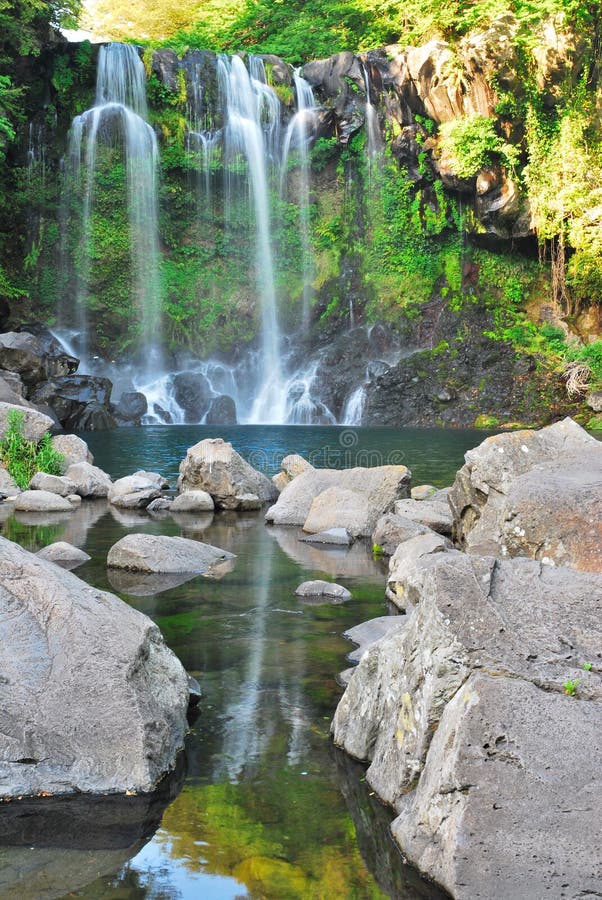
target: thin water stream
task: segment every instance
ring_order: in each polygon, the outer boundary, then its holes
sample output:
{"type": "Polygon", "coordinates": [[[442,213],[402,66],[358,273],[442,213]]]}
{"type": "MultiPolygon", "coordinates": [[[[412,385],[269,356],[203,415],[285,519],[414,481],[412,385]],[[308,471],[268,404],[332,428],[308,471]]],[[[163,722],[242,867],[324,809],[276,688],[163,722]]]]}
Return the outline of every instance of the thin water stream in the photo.
{"type": "MultiPolygon", "coordinates": [[[[155,620],[182,663],[202,684],[202,700],[187,741],[186,763],[156,798],[77,799],[8,805],[0,820],[0,899],[35,900],[70,897],[109,900],[239,900],[243,898],[357,900],[391,897],[401,900],[440,900],[442,894],[423,882],[403,862],[388,833],[389,813],[380,807],[363,780],[363,770],[331,747],[329,724],[341,691],[334,676],[347,666],[345,655],[354,648],[341,637],[346,628],[386,612],[383,590],[385,567],[362,542],[348,549],[325,550],[299,541],[297,529],[265,527],[262,513],[166,516],[155,520],[145,513],[119,511],[99,501],[85,503],[75,512],[38,519],[0,507],[1,533],[33,550],[59,539],[83,546],[93,558],[76,572],[85,581],[113,592],[155,620]],[[110,546],[129,531],[171,534],[208,542],[236,553],[235,569],[220,581],[199,578],[155,594],[107,573],[105,562],[110,546]],[[301,603],[293,594],[300,581],[317,577],[338,580],[354,595],[347,604],[313,606],[301,603]]],[[[254,464],[271,474],[287,452],[300,451],[317,465],[336,467],[402,461],[415,468],[414,482],[449,483],[466,450],[482,440],[482,432],[241,426],[218,430],[254,464]]],[[[162,471],[173,484],[187,447],[219,431],[205,427],[186,426],[120,430],[86,434],[97,463],[117,478],[139,468],[162,471]]]]}

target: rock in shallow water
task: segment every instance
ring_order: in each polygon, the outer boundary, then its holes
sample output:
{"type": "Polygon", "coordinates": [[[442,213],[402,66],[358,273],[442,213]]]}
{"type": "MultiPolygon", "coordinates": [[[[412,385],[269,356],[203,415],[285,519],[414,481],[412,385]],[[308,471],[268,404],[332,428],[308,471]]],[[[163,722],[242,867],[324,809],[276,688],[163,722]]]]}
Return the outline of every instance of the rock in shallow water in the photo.
{"type": "Polygon", "coordinates": [[[15,501],[15,511],[24,512],[54,512],[71,511],[72,507],[67,498],[45,490],[26,490],[19,494],[15,501]]]}
{"type": "Polygon", "coordinates": [[[37,552],[36,556],[54,563],[67,570],[71,570],[81,565],[91,559],[90,555],[79,548],[72,545],[67,542],[61,541],[49,545],[37,552]]]}
{"type": "Polygon", "coordinates": [[[234,554],[207,544],[179,537],[143,534],[128,534],[110,548],[107,558],[108,568],[123,569],[130,572],[168,574],[182,574],[186,573],[203,574],[219,563],[236,558],[234,554]]]}
{"type": "Polygon", "coordinates": [[[305,581],[295,589],[295,595],[300,598],[310,600],[323,599],[328,602],[341,603],[351,599],[351,593],[344,587],[336,583],[328,582],[321,580],[305,581]]]}
{"type": "Polygon", "coordinates": [[[275,499],[279,492],[268,478],[248,464],[233,448],[231,444],[219,439],[205,439],[189,449],[186,457],[180,465],[180,474],[177,486],[181,492],[189,490],[206,490],[212,497],[217,508],[228,509],[247,508],[245,499],[246,495],[255,495],[261,503],[275,499]]]}
{"type": "Polygon", "coordinates": [[[163,773],[173,767],[185,733],[188,690],[186,673],[152,621],[111,594],[88,586],[75,576],[0,537],[0,628],[3,651],[0,661],[0,795],[11,797],[49,793],[151,791],[163,773]]]}

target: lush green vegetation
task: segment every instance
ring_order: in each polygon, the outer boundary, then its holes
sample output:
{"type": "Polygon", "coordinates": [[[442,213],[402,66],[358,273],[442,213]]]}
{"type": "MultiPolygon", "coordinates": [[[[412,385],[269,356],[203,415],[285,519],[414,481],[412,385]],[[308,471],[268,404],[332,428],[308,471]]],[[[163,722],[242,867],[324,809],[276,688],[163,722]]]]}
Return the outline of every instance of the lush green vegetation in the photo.
{"type": "Polygon", "coordinates": [[[0,461],[20,488],[26,489],[33,476],[38,472],[44,472],[49,474],[58,475],[63,473],[65,461],[64,456],[55,451],[52,445],[50,435],[46,433],[38,443],[26,439],[23,434],[24,413],[11,409],[8,414],[8,425],[4,439],[0,443],[0,461]]]}

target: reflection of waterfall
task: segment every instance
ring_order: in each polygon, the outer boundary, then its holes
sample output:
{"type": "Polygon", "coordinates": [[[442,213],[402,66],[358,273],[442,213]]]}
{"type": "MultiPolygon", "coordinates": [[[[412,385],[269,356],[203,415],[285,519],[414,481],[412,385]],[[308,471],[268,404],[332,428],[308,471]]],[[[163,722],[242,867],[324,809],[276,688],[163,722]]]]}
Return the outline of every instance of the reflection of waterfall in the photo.
{"type": "Polygon", "coordinates": [[[255,215],[256,269],[257,285],[261,302],[262,327],[261,331],[262,343],[261,373],[257,393],[250,417],[253,422],[276,423],[283,421],[281,381],[280,343],[271,239],[271,220],[268,191],[268,160],[277,147],[280,129],[280,103],[276,95],[266,84],[263,62],[259,57],[250,57],[250,71],[247,70],[241,58],[236,55],[230,59],[222,56],[218,62],[218,77],[226,111],[226,123],[224,135],[224,153],[227,160],[240,154],[247,160],[249,172],[249,184],[255,215]]]}
{"type": "Polygon", "coordinates": [[[109,146],[117,133],[122,136],[125,157],[132,274],[133,299],[141,318],[141,338],[149,373],[160,368],[161,324],[157,211],[157,181],[158,151],[154,131],[146,121],[147,114],[144,66],[134,47],[122,44],[112,44],[100,47],[98,64],[95,106],[73,120],[66,163],[68,184],[79,187],[83,201],[81,238],[75,288],[77,305],[76,326],[81,336],[80,357],[87,358],[89,346],[87,311],[96,239],[94,231],[93,213],[98,173],[98,155],[100,147],[109,146]]]}

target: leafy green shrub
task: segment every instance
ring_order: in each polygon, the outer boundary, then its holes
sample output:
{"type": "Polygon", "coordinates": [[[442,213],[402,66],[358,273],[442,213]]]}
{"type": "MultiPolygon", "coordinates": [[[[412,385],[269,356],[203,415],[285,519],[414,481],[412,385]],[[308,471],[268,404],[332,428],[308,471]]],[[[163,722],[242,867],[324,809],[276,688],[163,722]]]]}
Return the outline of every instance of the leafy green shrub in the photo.
{"type": "Polygon", "coordinates": [[[457,119],[442,124],[440,130],[442,151],[450,156],[453,171],[458,177],[466,179],[474,177],[484,166],[498,162],[513,170],[519,160],[517,148],[505,142],[496,132],[494,119],[481,116],[457,119]]]}
{"type": "Polygon", "coordinates": [[[22,432],[24,413],[16,410],[10,410],[8,414],[8,426],[4,440],[0,442],[0,460],[6,467],[11,476],[20,488],[25,489],[28,485],[35,473],[40,471],[59,476],[64,470],[65,458],[52,447],[50,434],[45,434],[37,444],[26,439],[22,432]]]}

